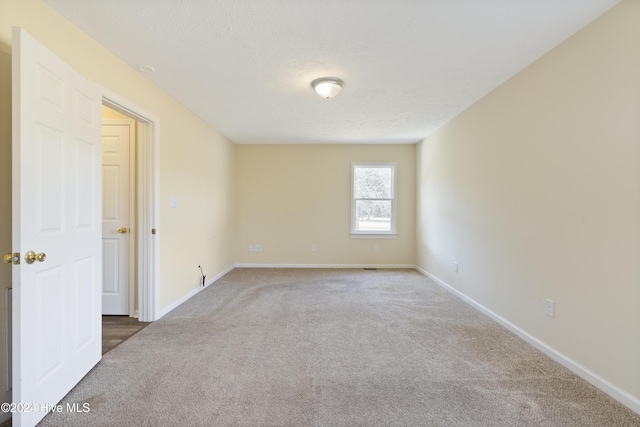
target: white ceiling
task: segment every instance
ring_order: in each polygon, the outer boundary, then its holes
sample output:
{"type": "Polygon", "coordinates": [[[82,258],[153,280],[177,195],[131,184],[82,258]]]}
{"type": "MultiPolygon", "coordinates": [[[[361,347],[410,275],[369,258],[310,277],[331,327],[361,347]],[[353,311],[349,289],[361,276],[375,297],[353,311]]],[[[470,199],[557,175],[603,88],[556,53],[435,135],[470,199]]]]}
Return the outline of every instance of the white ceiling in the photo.
{"type": "Polygon", "coordinates": [[[147,77],[234,142],[246,144],[271,143],[416,143],[461,112],[467,107],[613,6],[619,0],[108,0],[44,0],[48,4],[135,69],[144,63],[157,69],[147,77]],[[345,82],[344,90],[335,98],[326,101],[314,93],[309,82],[323,76],[336,76],[345,82]]]}

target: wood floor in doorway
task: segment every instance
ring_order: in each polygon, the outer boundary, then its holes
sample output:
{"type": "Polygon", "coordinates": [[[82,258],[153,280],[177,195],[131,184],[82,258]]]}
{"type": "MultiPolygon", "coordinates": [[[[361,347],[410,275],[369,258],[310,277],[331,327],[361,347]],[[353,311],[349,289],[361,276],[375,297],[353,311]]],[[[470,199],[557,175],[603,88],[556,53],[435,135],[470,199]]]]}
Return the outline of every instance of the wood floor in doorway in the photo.
{"type": "Polygon", "coordinates": [[[133,318],[128,316],[122,316],[104,315],[102,318],[102,353],[103,355],[117,346],[144,328],[149,323],[139,322],[137,318],[133,318]]]}

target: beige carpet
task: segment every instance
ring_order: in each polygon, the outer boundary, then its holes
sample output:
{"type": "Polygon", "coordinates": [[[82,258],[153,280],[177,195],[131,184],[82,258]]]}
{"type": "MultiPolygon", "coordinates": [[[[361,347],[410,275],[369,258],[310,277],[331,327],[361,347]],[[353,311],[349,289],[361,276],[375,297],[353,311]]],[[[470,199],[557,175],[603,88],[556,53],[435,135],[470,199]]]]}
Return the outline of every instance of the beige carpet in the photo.
{"type": "Polygon", "coordinates": [[[237,269],[104,356],[103,360],[61,403],[89,404],[90,412],[48,414],[42,426],[498,426],[640,426],[640,417],[613,400],[415,271],[407,270],[364,271],[360,270],[237,269]]]}

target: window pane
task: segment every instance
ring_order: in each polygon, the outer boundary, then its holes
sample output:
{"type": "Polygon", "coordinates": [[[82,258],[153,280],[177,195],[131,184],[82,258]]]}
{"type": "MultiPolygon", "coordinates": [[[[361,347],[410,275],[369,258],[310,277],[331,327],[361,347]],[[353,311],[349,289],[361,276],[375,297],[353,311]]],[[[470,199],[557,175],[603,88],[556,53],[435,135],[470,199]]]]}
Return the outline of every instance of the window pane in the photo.
{"type": "Polygon", "coordinates": [[[360,200],[356,200],[356,231],[391,231],[391,212],[392,202],[389,200],[382,201],[360,200]]]}
{"type": "Polygon", "coordinates": [[[393,197],[392,192],[392,168],[386,167],[356,167],[354,171],[354,197],[357,199],[365,198],[376,199],[389,199],[393,197]]]}

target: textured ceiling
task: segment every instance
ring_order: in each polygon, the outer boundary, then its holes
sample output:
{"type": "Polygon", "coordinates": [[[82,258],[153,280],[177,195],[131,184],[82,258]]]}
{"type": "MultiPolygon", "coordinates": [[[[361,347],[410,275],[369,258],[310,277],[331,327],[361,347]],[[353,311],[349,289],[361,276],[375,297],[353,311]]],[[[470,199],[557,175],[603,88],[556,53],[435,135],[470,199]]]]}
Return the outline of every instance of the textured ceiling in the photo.
{"type": "Polygon", "coordinates": [[[617,0],[254,0],[44,0],[49,5],[134,68],[146,63],[157,70],[145,76],[236,143],[411,143],[419,141],[614,5],[617,0]],[[313,92],[309,82],[323,76],[337,76],[346,83],[342,92],[334,99],[322,99],[313,92]]]}

